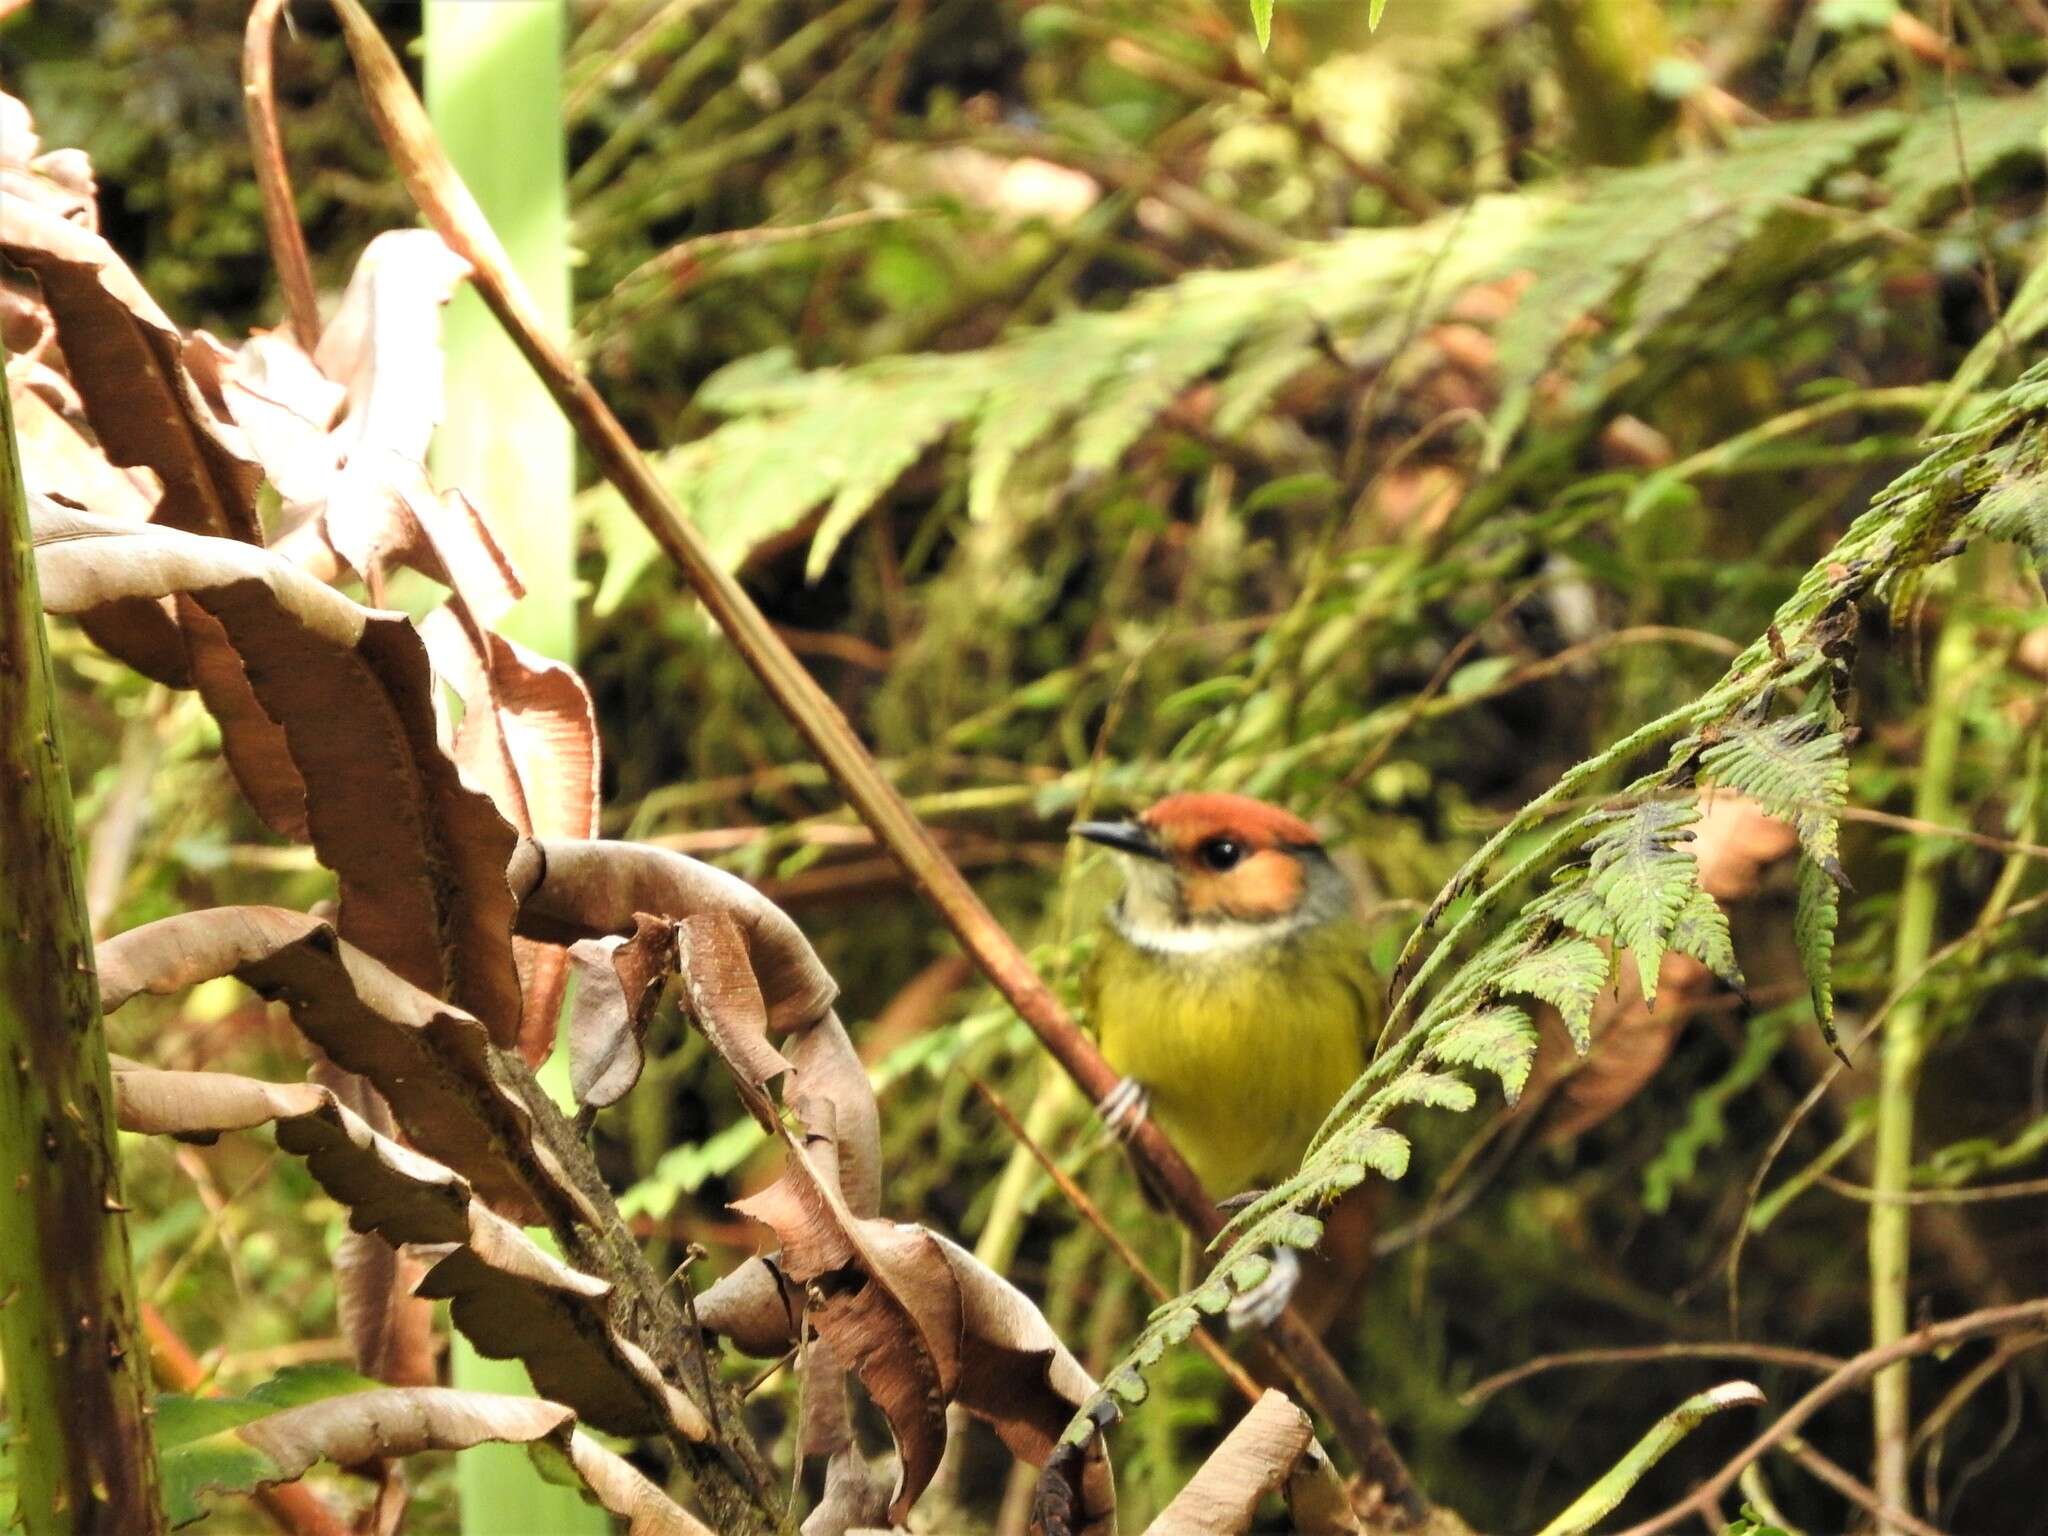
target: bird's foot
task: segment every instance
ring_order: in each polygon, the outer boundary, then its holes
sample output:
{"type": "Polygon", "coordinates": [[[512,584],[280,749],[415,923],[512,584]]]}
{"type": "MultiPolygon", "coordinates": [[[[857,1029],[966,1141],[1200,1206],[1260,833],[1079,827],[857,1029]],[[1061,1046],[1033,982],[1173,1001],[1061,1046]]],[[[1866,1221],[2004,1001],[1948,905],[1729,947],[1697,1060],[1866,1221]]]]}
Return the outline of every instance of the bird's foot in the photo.
{"type": "Polygon", "coordinates": [[[1117,1141],[1127,1144],[1133,1139],[1139,1126],[1149,1117],[1149,1097],[1146,1090],[1132,1078],[1124,1077],[1097,1106],[1097,1113],[1117,1141]]]}
{"type": "Polygon", "coordinates": [[[1274,1250],[1271,1256],[1271,1267],[1264,1278],[1232,1299],[1225,1311],[1225,1321],[1232,1332],[1261,1331],[1271,1326],[1286,1309],[1301,1279],[1302,1269],[1300,1260],[1294,1249],[1282,1247],[1274,1250]]]}
{"type": "Polygon", "coordinates": [[[1215,1202],[1217,1211],[1225,1216],[1234,1216],[1264,1196],[1268,1191],[1264,1189],[1249,1189],[1215,1202]]]}

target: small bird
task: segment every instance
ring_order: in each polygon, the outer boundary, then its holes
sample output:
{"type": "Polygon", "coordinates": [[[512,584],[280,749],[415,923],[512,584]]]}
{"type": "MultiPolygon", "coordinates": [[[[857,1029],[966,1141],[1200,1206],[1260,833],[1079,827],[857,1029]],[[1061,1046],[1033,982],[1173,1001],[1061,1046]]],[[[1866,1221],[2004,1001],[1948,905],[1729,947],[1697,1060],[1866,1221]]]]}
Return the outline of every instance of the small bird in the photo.
{"type": "Polygon", "coordinates": [[[1266,1185],[1292,1174],[1329,1110],[1364,1067],[1379,1014],[1379,991],[1347,879],[1330,860],[1312,826],[1279,807],[1234,793],[1180,793],[1161,800],[1133,821],[1079,823],[1074,834],[1117,851],[1125,866],[1125,890],[1107,911],[1100,943],[1083,983],[1084,1000],[1105,1057],[1126,1079],[1103,1109],[1112,1124],[1150,1112],[1216,1199],[1266,1185]]]}

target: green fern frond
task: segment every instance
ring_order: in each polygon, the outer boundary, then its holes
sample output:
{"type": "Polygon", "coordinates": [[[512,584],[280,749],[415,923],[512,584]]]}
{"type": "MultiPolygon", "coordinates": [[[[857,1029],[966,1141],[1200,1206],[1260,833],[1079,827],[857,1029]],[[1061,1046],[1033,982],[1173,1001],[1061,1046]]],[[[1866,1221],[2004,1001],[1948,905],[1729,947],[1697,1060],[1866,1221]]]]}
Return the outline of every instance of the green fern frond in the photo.
{"type": "Polygon", "coordinates": [[[1671,950],[1697,960],[1719,979],[1738,992],[1746,992],[1746,984],[1735,957],[1727,917],[1719,902],[1704,889],[1695,889],[1671,930],[1668,941],[1671,950]]]}
{"type": "Polygon", "coordinates": [[[1752,798],[1769,814],[1794,827],[1806,856],[1833,872],[1837,870],[1837,814],[1847,797],[1848,775],[1844,738],[1813,713],[1803,713],[1732,731],[1703,750],[1700,759],[1701,776],[1752,798]]]}
{"type": "Polygon", "coordinates": [[[1839,910],[1839,894],[1836,880],[1814,861],[1801,859],[1793,929],[1796,945],[1807,977],[1814,1010],[1828,1046],[1840,1054],[1835,1023],[1832,975],[1832,958],[1839,910]]]}
{"type": "MultiPolygon", "coordinates": [[[[1600,991],[1608,984],[1613,968],[1612,956],[1590,937],[1566,936],[1520,958],[1500,973],[1495,984],[1500,994],[1532,996],[1557,1008],[1576,1049],[1583,1054],[1589,1047],[1592,1007],[1600,991]]],[[[1570,928],[1579,927],[1563,914],[1569,910],[1590,920],[1600,909],[1600,897],[1584,880],[1553,893],[1547,914],[1570,928]]]]}
{"type": "Polygon", "coordinates": [[[1525,1011],[1512,1005],[1498,1004],[1474,1010],[1444,1027],[1431,1046],[1431,1058],[1439,1064],[1471,1067],[1493,1073],[1499,1081],[1508,1105],[1517,1104],[1532,1068],[1539,1040],[1533,1021],[1525,1011]]]}
{"type": "Polygon", "coordinates": [[[2048,131],[2048,105],[2039,91],[2012,97],[1967,97],[1956,100],[1952,116],[1946,105],[1913,117],[1887,159],[1882,179],[1889,194],[1885,218],[1902,227],[1920,227],[1960,201],[1965,165],[1971,182],[1982,182],[2021,162],[2041,163],[2044,131],[2048,131]]]}
{"type": "MultiPolygon", "coordinates": [[[[1821,195],[1834,172],[1861,158],[1889,179],[1894,221],[1928,218],[1964,180],[1945,108],[1907,119],[1890,114],[1762,128],[1740,136],[1726,154],[1595,177],[1576,193],[1553,187],[1483,198],[1456,214],[1409,228],[1364,231],[1260,268],[1197,274],[1143,294],[1118,313],[1075,313],[973,353],[904,357],[800,373],[785,351],[743,360],[705,382],[697,403],[733,418],[706,437],[656,457],[658,471],[731,564],[825,508],[806,566],[813,577],[827,565],[845,537],[925,451],[952,433],[967,438],[968,515],[989,518],[1024,454],[1059,448],[1080,475],[1110,471],[1191,383],[1221,372],[1214,429],[1230,437],[1246,431],[1284,383],[1334,345],[1360,371],[1382,367],[1472,285],[1531,270],[1537,280],[1498,330],[1502,401],[1489,437],[1496,456],[1524,419],[1534,384],[1569,335],[1624,302],[1631,344],[1701,297],[1735,259],[1759,245],[1788,200],[1821,195]]],[[[2009,164],[2042,119],[2039,94],[1961,105],[1969,177],[1979,180],[2009,164]]],[[[599,609],[607,612],[654,559],[654,546],[606,487],[585,501],[609,559],[599,609]]]]}
{"type": "Polygon", "coordinates": [[[1699,813],[1695,800],[1650,800],[1625,810],[1593,812],[1586,821],[1605,825],[1588,846],[1589,862],[1582,890],[1598,901],[1541,898],[1535,908],[1590,938],[1609,938],[1630,950],[1635,959],[1645,1002],[1654,1003],[1659,968],[1679,919],[1699,892],[1697,861],[1687,846],[1699,813]]]}

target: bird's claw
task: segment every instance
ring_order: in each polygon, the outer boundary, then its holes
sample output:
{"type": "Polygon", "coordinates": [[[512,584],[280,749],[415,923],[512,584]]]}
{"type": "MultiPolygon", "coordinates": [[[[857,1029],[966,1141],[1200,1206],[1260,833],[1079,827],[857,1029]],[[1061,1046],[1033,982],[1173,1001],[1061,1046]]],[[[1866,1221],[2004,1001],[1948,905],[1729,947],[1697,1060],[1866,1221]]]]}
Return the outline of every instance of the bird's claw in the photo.
{"type": "Polygon", "coordinates": [[[1232,1332],[1261,1331],[1271,1326],[1286,1309],[1300,1281],[1302,1272],[1300,1259],[1292,1248],[1280,1247],[1271,1254],[1271,1267],[1265,1277],[1233,1298],[1225,1310],[1225,1321],[1232,1332]]]}
{"type": "Polygon", "coordinates": [[[1132,1078],[1123,1077],[1097,1107],[1098,1115],[1118,1142],[1128,1144],[1149,1114],[1149,1097],[1146,1090],[1132,1078]]]}

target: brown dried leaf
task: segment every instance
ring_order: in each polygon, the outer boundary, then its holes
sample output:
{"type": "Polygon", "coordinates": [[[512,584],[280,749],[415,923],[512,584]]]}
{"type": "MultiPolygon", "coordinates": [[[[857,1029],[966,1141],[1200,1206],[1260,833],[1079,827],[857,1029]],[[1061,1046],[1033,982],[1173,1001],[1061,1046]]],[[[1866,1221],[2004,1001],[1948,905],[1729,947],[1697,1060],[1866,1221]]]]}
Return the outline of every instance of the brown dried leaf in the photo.
{"type": "MultiPolygon", "coordinates": [[[[378,1233],[351,1229],[338,1241],[332,1261],[336,1284],[337,1319],[349,1344],[358,1371],[397,1387],[433,1385],[438,1381],[432,1306],[412,1294],[425,1271],[418,1261],[378,1233]]],[[[388,1104],[363,1077],[344,1071],[322,1055],[313,1064],[308,1080],[324,1088],[379,1135],[394,1139],[399,1135],[388,1104]]]]}
{"type": "MultiPolygon", "coordinates": [[[[727,1273],[696,1298],[696,1314],[704,1330],[727,1338],[743,1353],[768,1359],[793,1347],[800,1325],[801,1295],[774,1264],[756,1256],[727,1273]]],[[[804,1454],[814,1453],[807,1444],[804,1454]]]]}
{"type": "Polygon", "coordinates": [[[579,979],[569,1027],[571,1089],[578,1104],[600,1109],[618,1101],[638,1079],[643,1066],[642,1039],[665,980],[676,971],[676,926],[667,920],[639,914],[633,935],[579,941],[567,951],[579,979]]]}
{"type": "Polygon", "coordinates": [[[377,1234],[351,1231],[340,1237],[332,1259],[336,1285],[337,1318],[357,1369],[367,1376],[399,1386],[433,1385],[438,1379],[432,1307],[414,1294],[426,1271],[415,1256],[397,1248],[377,1234]]]}
{"type": "MultiPolygon", "coordinates": [[[[593,704],[582,678],[571,668],[534,653],[486,629],[459,591],[454,600],[428,615],[420,628],[438,675],[453,688],[463,705],[461,720],[447,734],[449,749],[468,782],[487,791],[506,819],[526,835],[588,838],[598,831],[601,791],[599,740],[593,704]]],[[[568,971],[568,956],[561,946],[515,939],[515,957],[523,993],[518,1047],[529,1062],[537,1065],[552,1047],[568,971]]],[[[621,1095],[638,1075],[638,1065],[616,1091],[621,1095]]]]}
{"type": "Polygon", "coordinates": [[[288,827],[294,787],[286,763],[304,786],[306,828],[323,863],[340,877],[340,933],[418,987],[445,994],[488,1024],[496,1041],[511,1042],[521,1010],[509,934],[512,897],[503,872],[517,837],[484,793],[467,786],[437,741],[431,668],[417,632],[403,616],[361,608],[268,551],[152,525],[138,528],[104,522],[43,502],[34,526],[44,605],[51,613],[90,614],[114,604],[180,595],[217,622],[247,681],[243,693],[203,626],[187,627],[206,698],[238,741],[229,754],[257,806],[288,827]]]}
{"type": "Polygon", "coordinates": [[[340,468],[340,450],[331,433],[347,395],[346,387],[328,378],[285,331],[255,332],[220,370],[219,384],[228,412],[238,424],[280,498],[290,526],[319,511],[340,468]]]}
{"type": "Polygon", "coordinates": [[[808,1318],[822,1341],[854,1372],[890,1424],[902,1464],[889,1515],[899,1524],[934,1472],[945,1443],[945,1409],[954,1401],[991,1424],[1014,1455],[1042,1464],[1051,1454],[1064,1427],[1094,1387],[1029,1299],[963,1249],[924,1228],[853,1215],[794,1135],[784,1131],[789,1153],[786,1175],[773,1186],[733,1207],[772,1228],[782,1246],[776,1265],[806,1290],[808,1318]]]}
{"type": "Polygon", "coordinates": [[[429,1267],[416,1292],[422,1298],[450,1300],[452,1321],[487,1358],[520,1358],[540,1391],[569,1404],[596,1427],[624,1435],[673,1434],[707,1444],[714,1434],[701,1409],[679,1389],[663,1380],[654,1360],[610,1323],[611,1285],[574,1269],[538,1248],[521,1230],[478,1203],[471,1206],[471,1227],[463,1242],[420,1246],[416,1252],[429,1267]]]}
{"type": "MultiPolygon", "coordinates": [[[[509,876],[521,900],[517,929],[522,935],[561,942],[632,930],[635,914],[652,913],[681,922],[694,916],[720,914],[732,920],[745,947],[744,969],[762,992],[768,1028],[787,1035],[780,1054],[792,1070],[784,1091],[820,1158],[829,1142],[841,1193],[855,1214],[872,1215],[879,1207],[880,1177],[879,1129],[872,1088],[843,1027],[830,1009],[837,987],[792,919],[740,878],[668,850],[602,840],[539,839],[520,846],[509,876]]],[[[758,1078],[768,1062],[750,1049],[740,1076],[758,1078]]]]}
{"type": "Polygon", "coordinates": [[[483,1199],[516,1216],[530,1215],[539,1205],[516,1168],[531,1134],[508,1147],[498,1127],[525,1127],[526,1109],[492,1073],[489,1042],[479,1021],[404,981],[370,956],[340,940],[325,921],[278,907],[233,907],[182,914],[123,933],[97,946],[102,1006],[111,1013],[138,992],[169,994],[219,976],[233,974],[266,997],[285,1002],[301,1031],[343,1068],[366,1077],[387,1100],[397,1121],[422,1150],[469,1178],[483,1199]],[[479,1102],[489,1095],[490,1113],[479,1102]]]}
{"type": "Polygon", "coordinates": [[[137,523],[148,521],[154,511],[156,498],[145,491],[130,474],[117,468],[43,394],[33,388],[15,387],[11,393],[17,436],[21,445],[23,476],[29,493],[54,497],[115,521],[137,523]]]}
{"type": "Polygon", "coordinates": [[[787,1172],[766,1191],[734,1203],[734,1209],[770,1227],[781,1244],[780,1266],[807,1291],[809,1321],[861,1382],[886,1419],[898,1448],[900,1470],[890,1505],[891,1523],[900,1524],[935,1472],[945,1444],[945,1408],[959,1385],[960,1297],[945,1281],[945,1269],[930,1233],[878,1220],[854,1218],[840,1201],[830,1179],[813,1168],[800,1143],[790,1138],[787,1172]]]}
{"type": "Polygon", "coordinates": [[[254,501],[261,474],[239,429],[212,409],[185,364],[185,339],[107,242],[47,197],[27,194],[19,173],[10,173],[0,201],[0,255],[34,274],[54,321],[69,373],[99,443],[113,464],[154,470],[165,488],[156,516],[171,527],[262,542],[254,501]]]}
{"type": "Polygon", "coordinates": [[[959,1293],[961,1378],[955,1401],[991,1424],[1012,1454],[1037,1465],[1047,1460],[1062,1431],[1096,1385],[1052,1330],[1037,1306],[1006,1280],[949,1238],[931,1235],[959,1293]]]}
{"type": "Polygon", "coordinates": [[[689,1398],[662,1380],[650,1357],[618,1333],[609,1320],[610,1284],[565,1265],[471,1196],[468,1184],[456,1172],[378,1133],[325,1088],[313,1083],[279,1084],[215,1073],[168,1072],[123,1065],[114,1075],[117,1120],[124,1130],[201,1138],[273,1122],[280,1147],[301,1157],[326,1192],[348,1208],[353,1229],[407,1249],[427,1265],[417,1295],[451,1300],[454,1323],[490,1358],[520,1358],[541,1391],[570,1405],[589,1422],[622,1435],[677,1432],[700,1442],[710,1437],[710,1425],[689,1398]]]}
{"type": "Polygon", "coordinates": [[[322,336],[313,359],[322,374],[345,387],[345,409],[331,436],[338,471],[325,487],[322,514],[326,536],[340,555],[366,579],[374,599],[379,598],[388,565],[418,551],[423,536],[414,508],[434,500],[423,471],[427,447],[444,411],[440,312],[470,268],[431,230],[404,230],[381,234],[364,249],[341,305],[322,336]]]}
{"type": "Polygon", "coordinates": [[[777,1128],[777,1116],[766,1090],[770,1081],[791,1070],[791,1063],[768,1041],[768,1015],[765,1001],[750,965],[745,940],[737,923],[726,912],[705,912],[690,915],[677,925],[678,959],[684,976],[691,1015],[736,1078],[748,1107],[771,1133],[777,1128]]]}
{"type": "Polygon", "coordinates": [[[421,1386],[350,1393],[288,1408],[221,1433],[242,1440],[268,1463],[253,1480],[235,1485],[239,1491],[296,1480],[322,1460],[349,1467],[381,1457],[399,1457],[432,1450],[458,1450],[489,1442],[528,1444],[545,1469],[571,1468],[604,1508],[626,1519],[628,1536],[713,1536],[709,1530],[619,1457],[577,1430],[575,1413],[564,1405],[544,1400],[421,1386]]]}
{"type": "Polygon", "coordinates": [[[801,1536],[846,1536],[850,1531],[881,1526],[886,1518],[890,1499],[890,1479],[871,1465],[857,1448],[848,1447],[830,1456],[827,1462],[822,1498],[801,1523],[801,1536]]]}
{"type": "Polygon", "coordinates": [[[652,913],[679,921],[695,913],[723,912],[737,923],[746,944],[748,961],[766,1000],[770,1027],[781,1033],[804,1029],[828,1013],[839,989],[790,917],[737,876],[668,850],[614,841],[540,838],[522,848],[513,867],[512,885],[520,898],[519,931],[524,935],[567,943],[579,938],[631,931],[635,913],[652,913]]]}
{"type": "Polygon", "coordinates": [[[1241,1536],[1250,1529],[1261,1499],[1283,1487],[1314,1439],[1309,1418],[1281,1392],[1268,1390],[1147,1528],[1148,1536],[1241,1536]]]}

